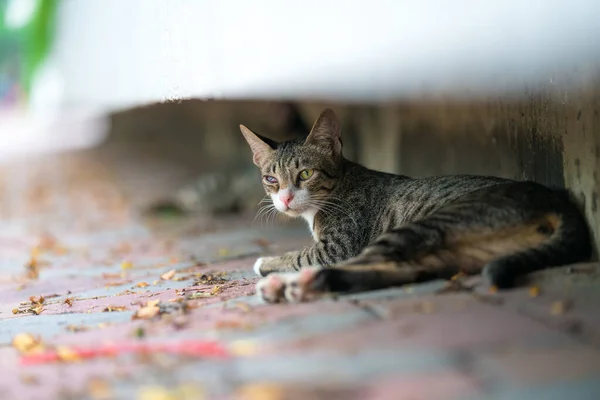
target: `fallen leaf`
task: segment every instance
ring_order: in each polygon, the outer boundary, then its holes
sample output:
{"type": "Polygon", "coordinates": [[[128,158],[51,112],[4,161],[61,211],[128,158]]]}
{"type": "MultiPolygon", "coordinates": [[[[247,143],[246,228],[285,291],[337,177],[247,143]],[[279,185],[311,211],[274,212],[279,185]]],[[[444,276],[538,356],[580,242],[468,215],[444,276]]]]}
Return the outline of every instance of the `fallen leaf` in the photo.
{"type": "Polygon", "coordinates": [[[285,392],[284,388],[280,386],[275,384],[263,383],[256,383],[252,384],[249,384],[242,387],[237,391],[238,396],[236,398],[243,400],[283,400],[285,397],[285,392]]]}
{"type": "Polygon", "coordinates": [[[25,275],[27,279],[31,279],[33,280],[38,279],[39,275],[39,263],[38,258],[41,251],[36,247],[32,249],[29,262],[25,265],[26,271],[26,275],[25,275]]]}
{"type": "Polygon", "coordinates": [[[124,281],[109,282],[104,284],[104,285],[106,288],[110,287],[126,285],[132,282],[129,280],[122,280],[124,281]]]}
{"type": "Polygon", "coordinates": [[[433,303],[428,301],[425,301],[420,303],[420,311],[426,314],[429,314],[433,312],[434,310],[434,305],[433,303]]]}
{"type": "Polygon", "coordinates": [[[88,327],[84,325],[67,325],[65,329],[70,332],[80,332],[89,330],[89,327],[88,327]]]}
{"type": "Polygon", "coordinates": [[[146,287],[150,285],[146,282],[139,282],[136,286],[141,288],[145,288],[146,287]]]}
{"type": "Polygon", "coordinates": [[[239,302],[234,305],[239,308],[243,311],[245,312],[249,312],[253,309],[246,303],[242,302],[239,302]]]}
{"type": "Polygon", "coordinates": [[[135,319],[151,319],[158,315],[160,312],[160,308],[157,306],[147,306],[139,309],[135,313],[132,318],[135,319]]]}
{"type": "Polygon", "coordinates": [[[555,316],[561,315],[568,311],[571,307],[571,303],[568,301],[554,301],[551,306],[550,313],[555,316]]]}
{"type": "Polygon", "coordinates": [[[88,392],[91,398],[95,400],[108,400],[114,398],[112,389],[107,380],[96,378],[92,378],[88,383],[88,392]]]}
{"type": "Polygon", "coordinates": [[[32,312],[36,315],[38,315],[42,313],[45,309],[40,305],[33,307],[28,310],[32,312]]]}
{"type": "Polygon", "coordinates": [[[214,286],[209,294],[214,295],[221,293],[222,291],[222,287],[220,286],[214,286]]]}
{"type": "Polygon", "coordinates": [[[44,303],[45,302],[45,298],[43,296],[39,296],[37,299],[35,296],[31,296],[29,299],[32,304],[36,304],[40,305],[44,303]]]}
{"type": "Polygon", "coordinates": [[[254,327],[250,324],[241,322],[239,321],[224,320],[220,321],[215,322],[215,329],[233,329],[248,330],[252,330],[253,328],[254,327]]]}
{"type": "Polygon", "coordinates": [[[132,269],[133,265],[131,262],[127,261],[123,261],[121,264],[121,269],[124,270],[132,269]]]}
{"type": "Polygon", "coordinates": [[[70,307],[74,306],[73,305],[74,298],[71,298],[67,297],[63,302],[63,304],[67,304],[70,307]]]}
{"type": "Polygon", "coordinates": [[[171,280],[174,276],[176,272],[176,270],[174,269],[171,270],[161,275],[160,278],[163,280],[171,280]]]}
{"type": "Polygon", "coordinates": [[[465,276],[464,275],[462,272],[458,272],[458,273],[451,277],[450,279],[451,281],[455,281],[465,276]]]}
{"type": "Polygon", "coordinates": [[[147,386],[141,388],[138,390],[137,399],[140,400],[178,400],[173,393],[167,389],[163,387],[157,386],[147,386]]]}
{"type": "Polygon", "coordinates": [[[269,247],[270,244],[268,240],[262,238],[258,238],[260,239],[255,240],[255,243],[259,246],[265,248],[269,247]]]}
{"type": "Polygon", "coordinates": [[[230,255],[230,250],[226,248],[222,248],[218,250],[218,253],[219,257],[228,257],[226,256],[230,255]]]}
{"type": "Polygon", "coordinates": [[[234,355],[239,356],[251,356],[257,354],[258,350],[258,346],[254,341],[248,340],[236,340],[229,344],[229,349],[234,355]]]}
{"type": "Polygon", "coordinates": [[[76,362],[81,360],[81,357],[74,351],[69,347],[67,346],[58,346],[56,349],[56,353],[59,359],[64,362],[76,362]]]}
{"type": "Polygon", "coordinates": [[[188,296],[188,299],[192,300],[202,298],[206,298],[211,297],[211,294],[209,293],[200,292],[196,292],[191,294],[188,296]]]}
{"type": "Polygon", "coordinates": [[[205,399],[204,389],[194,384],[182,384],[175,388],[171,389],[159,386],[149,386],[143,387],[138,390],[137,399],[140,400],[201,400],[205,399]]]}
{"type": "Polygon", "coordinates": [[[13,339],[12,344],[21,354],[27,354],[38,353],[44,351],[45,347],[44,343],[42,342],[41,338],[33,336],[32,334],[26,333],[21,333],[16,335],[13,339]]]}
{"type": "Polygon", "coordinates": [[[108,307],[104,308],[102,312],[116,312],[125,311],[128,309],[124,306],[106,306],[108,307]]]}
{"type": "Polygon", "coordinates": [[[21,374],[20,379],[23,384],[30,385],[37,385],[40,383],[38,377],[33,375],[22,375],[21,374]]]}
{"type": "Polygon", "coordinates": [[[540,291],[538,287],[537,286],[533,286],[529,288],[529,296],[533,298],[538,297],[540,293],[540,291]]]}
{"type": "Polygon", "coordinates": [[[146,303],[146,306],[150,307],[154,306],[158,306],[158,305],[160,302],[161,301],[157,299],[155,300],[151,300],[146,303]]]}

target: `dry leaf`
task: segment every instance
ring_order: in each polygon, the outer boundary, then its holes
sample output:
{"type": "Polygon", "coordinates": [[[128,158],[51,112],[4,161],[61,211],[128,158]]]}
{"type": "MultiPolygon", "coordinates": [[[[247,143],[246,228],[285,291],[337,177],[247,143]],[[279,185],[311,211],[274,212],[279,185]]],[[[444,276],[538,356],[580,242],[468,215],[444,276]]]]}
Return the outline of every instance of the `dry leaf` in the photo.
{"type": "Polygon", "coordinates": [[[63,302],[63,304],[67,304],[70,307],[74,306],[73,305],[74,298],[71,298],[67,297],[63,302]]]}
{"type": "Polygon", "coordinates": [[[219,257],[228,257],[226,256],[230,255],[230,250],[226,248],[222,248],[218,250],[218,253],[219,257]]]}
{"type": "Polygon", "coordinates": [[[229,349],[234,355],[239,356],[251,356],[257,354],[258,350],[258,346],[254,341],[248,340],[236,340],[229,344],[229,349]]]}
{"type": "Polygon", "coordinates": [[[138,391],[137,398],[139,400],[178,400],[174,393],[172,393],[167,389],[163,387],[157,386],[148,386],[140,388],[138,391]]]}
{"type": "Polygon", "coordinates": [[[37,315],[41,314],[44,310],[43,306],[39,305],[36,306],[31,308],[28,310],[32,312],[36,315],[37,315]]]}
{"type": "Polygon", "coordinates": [[[224,320],[222,321],[217,321],[215,324],[214,328],[217,329],[233,329],[248,330],[252,330],[253,326],[252,325],[248,323],[244,323],[239,321],[224,320]]]}
{"type": "Polygon", "coordinates": [[[196,292],[194,293],[189,295],[188,298],[188,299],[192,300],[202,298],[206,298],[211,297],[211,294],[209,293],[200,292],[196,292]]]}
{"type": "Polygon", "coordinates": [[[214,295],[221,293],[222,291],[222,287],[220,286],[214,286],[209,294],[214,295]]]}
{"type": "Polygon", "coordinates": [[[540,291],[538,287],[537,286],[533,286],[529,288],[529,296],[533,298],[538,297],[540,293],[540,291]]]}
{"type": "Polygon", "coordinates": [[[41,339],[32,335],[28,333],[21,333],[16,335],[13,339],[12,344],[21,354],[25,354],[38,353],[44,351],[45,346],[41,339]]]}
{"type": "Polygon", "coordinates": [[[237,391],[238,396],[236,398],[243,400],[283,400],[285,397],[285,392],[284,388],[280,386],[275,384],[263,383],[257,383],[253,384],[249,384],[242,387],[237,391]]]}
{"type": "Polygon", "coordinates": [[[462,272],[458,272],[458,273],[451,277],[450,279],[451,281],[455,281],[459,279],[464,277],[464,274],[462,272]]]}
{"type": "Polygon", "coordinates": [[[265,248],[269,246],[270,244],[268,240],[261,238],[260,238],[256,240],[255,239],[255,243],[259,246],[265,248]]]}
{"type": "Polygon", "coordinates": [[[428,301],[425,301],[420,304],[420,308],[421,312],[428,314],[432,313],[434,311],[434,307],[435,308],[433,303],[428,301]]]}
{"type": "Polygon", "coordinates": [[[160,300],[156,299],[158,300],[152,300],[147,302],[146,305],[146,306],[150,307],[154,306],[158,306],[158,305],[160,302],[160,300]]]}
{"type": "Polygon", "coordinates": [[[246,312],[250,312],[252,309],[247,303],[239,302],[234,305],[239,308],[243,311],[246,312]]]}
{"type": "Polygon", "coordinates": [[[146,282],[139,282],[136,286],[141,288],[145,288],[146,287],[150,285],[146,282]]]}
{"type": "Polygon", "coordinates": [[[571,307],[571,303],[568,301],[554,301],[551,306],[550,313],[555,316],[561,315],[568,311],[571,307]]]}
{"type": "Polygon", "coordinates": [[[80,361],[81,357],[75,352],[70,348],[67,346],[58,346],[56,349],[56,353],[59,359],[64,362],[73,362],[80,361]]]}
{"type": "Polygon", "coordinates": [[[121,264],[121,269],[124,270],[132,269],[133,265],[131,262],[127,261],[123,261],[121,264]]]}
{"type": "Polygon", "coordinates": [[[141,308],[137,310],[133,317],[133,319],[151,319],[158,315],[161,309],[157,306],[147,306],[141,308]]]}
{"type": "Polygon", "coordinates": [[[31,296],[29,299],[29,301],[33,304],[41,305],[42,304],[45,302],[45,298],[43,296],[39,296],[37,299],[35,296],[31,296]]]}
{"type": "Polygon", "coordinates": [[[174,269],[171,270],[161,275],[160,278],[164,280],[171,280],[174,276],[176,272],[176,270],[174,269]]]}
{"type": "Polygon", "coordinates": [[[88,383],[88,392],[91,398],[95,400],[108,400],[114,398],[112,389],[107,380],[96,378],[92,378],[88,383]]]}
{"type": "Polygon", "coordinates": [[[67,325],[66,328],[67,331],[72,332],[80,332],[89,330],[89,327],[88,327],[84,325],[67,325]]]}
{"type": "Polygon", "coordinates": [[[140,388],[138,391],[137,399],[140,400],[201,400],[205,399],[205,394],[201,387],[194,384],[181,384],[178,388],[170,389],[159,386],[148,386],[140,388]]]}
{"type": "Polygon", "coordinates": [[[103,309],[103,312],[116,312],[125,311],[128,309],[124,306],[107,306],[107,307],[103,309]]]}
{"type": "Polygon", "coordinates": [[[23,384],[30,385],[38,385],[39,383],[39,379],[37,376],[31,375],[22,375],[21,374],[20,379],[23,384]]]}

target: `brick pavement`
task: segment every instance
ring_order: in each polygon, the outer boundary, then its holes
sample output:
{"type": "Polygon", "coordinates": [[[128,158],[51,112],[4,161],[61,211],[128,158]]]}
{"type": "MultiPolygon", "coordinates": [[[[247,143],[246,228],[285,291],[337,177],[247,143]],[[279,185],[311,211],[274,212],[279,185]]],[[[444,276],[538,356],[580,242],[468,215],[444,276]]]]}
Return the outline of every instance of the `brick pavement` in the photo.
{"type": "Polygon", "coordinates": [[[438,293],[445,283],[439,282],[349,296],[298,305],[262,305],[253,294],[256,280],[250,269],[257,254],[275,253],[307,245],[309,237],[303,224],[290,223],[264,227],[245,217],[174,219],[147,219],[134,209],[113,170],[89,157],[64,156],[2,167],[0,229],[0,399],[223,399],[232,398],[265,399],[577,399],[600,399],[600,269],[594,264],[538,273],[526,288],[500,294],[460,292],[438,293]],[[44,365],[22,366],[12,340],[21,332],[39,336],[46,346],[93,346],[124,341],[151,343],[171,343],[194,339],[219,340],[235,353],[230,359],[215,360],[160,354],[140,356],[126,355],[90,360],[68,360],[44,365]],[[187,304],[188,314],[167,313],[154,319],[131,319],[142,306],[156,299],[166,305],[187,304]],[[31,296],[45,298],[38,316],[32,311],[31,296]],[[172,279],[160,279],[174,269],[172,279]]]}

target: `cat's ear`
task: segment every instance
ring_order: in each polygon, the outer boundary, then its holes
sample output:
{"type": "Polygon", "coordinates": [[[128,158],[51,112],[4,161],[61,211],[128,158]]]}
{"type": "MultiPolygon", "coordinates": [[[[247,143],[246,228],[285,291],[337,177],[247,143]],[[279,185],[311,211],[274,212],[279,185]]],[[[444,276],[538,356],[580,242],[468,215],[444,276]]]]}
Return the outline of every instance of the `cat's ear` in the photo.
{"type": "Polygon", "coordinates": [[[328,108],[322,111],[320,115],[315,122],[305,142],[316,145],[320,147],[330,149],[335,156],[340,155],[342,150],[341,125],[336,115],[333,110],[328,108]]]}
{"type": "Polygon", "coordinates": [[[243,135],[250,147],[253,153],[253,160],[254,164],[260,167],[264,162],[264,161],[274,150],[271,145],[264,141],[257,135],[245,126],[240,124],[240,129],[243,135]]]}

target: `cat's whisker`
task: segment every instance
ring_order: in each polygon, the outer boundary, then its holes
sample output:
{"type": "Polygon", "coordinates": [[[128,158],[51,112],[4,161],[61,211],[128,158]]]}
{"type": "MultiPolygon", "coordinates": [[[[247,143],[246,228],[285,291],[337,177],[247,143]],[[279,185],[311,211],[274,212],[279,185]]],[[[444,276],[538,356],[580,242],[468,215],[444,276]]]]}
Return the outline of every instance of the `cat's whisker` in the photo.
{"type": "Polygon", "coordinates": [[[347,209],[340,205],[334,203],[330,201],[317,199],[311,199],[308,203],[309,205],[318,209],[325,213],[332,214],[340,214],[346,217],[351,220],[356,227],[358,225],[351,212],[353,208],[347,209]]]}
{"type": "Polygon", "coordinates": [[[268,216],[271,211],[275,208],[273,204],[268,204],[263,206],[262,206],[257,213],[254,220],[255,222],[258,218],[260,222],[264,219],[266,220],[265,222],[265,226],[267,225],[268,221],[268,216]]]}

